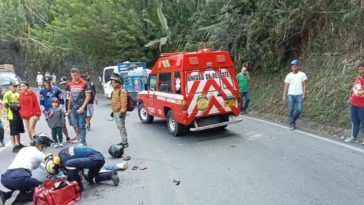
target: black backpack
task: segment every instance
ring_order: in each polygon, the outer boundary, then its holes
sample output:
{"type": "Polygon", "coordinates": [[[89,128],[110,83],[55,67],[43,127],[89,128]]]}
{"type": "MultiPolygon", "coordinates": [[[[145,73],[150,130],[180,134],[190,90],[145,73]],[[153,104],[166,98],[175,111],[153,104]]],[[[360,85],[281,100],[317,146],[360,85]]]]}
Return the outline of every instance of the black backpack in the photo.
{"type": "Polygon", "coordinates": [[[127,93],[127,111],[132,111],[134,110],[136,105],[136,101],[130,96],[128,92],[127,93]]]}

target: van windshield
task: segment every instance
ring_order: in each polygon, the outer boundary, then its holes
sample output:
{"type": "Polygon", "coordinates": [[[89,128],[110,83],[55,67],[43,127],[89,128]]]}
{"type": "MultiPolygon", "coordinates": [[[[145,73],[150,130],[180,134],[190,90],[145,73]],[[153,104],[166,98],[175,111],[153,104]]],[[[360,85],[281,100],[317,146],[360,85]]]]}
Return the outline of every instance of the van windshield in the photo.
{"type": "Polygon", "coordinates": [[[104,72],[104,81],[106,84],[109,80],[110,82],[110,78],[114,70],[115,69],[111,68],[109,69],[105,69],[104,72]]]}

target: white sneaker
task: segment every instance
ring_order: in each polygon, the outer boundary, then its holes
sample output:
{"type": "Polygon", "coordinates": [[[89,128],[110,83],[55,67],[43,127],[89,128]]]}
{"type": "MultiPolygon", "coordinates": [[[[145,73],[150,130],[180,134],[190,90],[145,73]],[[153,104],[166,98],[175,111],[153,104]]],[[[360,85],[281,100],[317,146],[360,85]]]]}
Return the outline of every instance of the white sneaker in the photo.
{"type": "Polygon", "coordinates": [[[56,142],[54,145],[54,148],[58,148],[59,146],[56,142]]]}
{"type": "Polygon", "coordinates": [[[59,143],[59,147],[62,148],[64,146],[63,143],[59,143]]]}
{"type": "Polygon", "coordinates": [[[345,141],[343,142],[350,143],[348,142],[352,143],[356,140],[355,139],[352,135],[350,138],[345,139],[345,141]]]}

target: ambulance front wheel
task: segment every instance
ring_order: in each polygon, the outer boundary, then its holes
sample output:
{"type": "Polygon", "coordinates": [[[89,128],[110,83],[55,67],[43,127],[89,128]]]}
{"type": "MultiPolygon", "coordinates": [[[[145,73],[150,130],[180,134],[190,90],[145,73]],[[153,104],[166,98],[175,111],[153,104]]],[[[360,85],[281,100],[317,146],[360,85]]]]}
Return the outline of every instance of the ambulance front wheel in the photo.
{"type": "Polygon", "coordinates": [[[178,123],[175,119],[175,117],[172,111],[170,109],[167,114],[167,126],[170,133],[174,136],[179,136],[186,133],[187,131],[187,127],[182,124],[178,123]]]}
{"type": "Polygon", "coordinates": [[[154,117],[148,114],[142,103],[141,102],[138,106],[138,115],[142,123],[147,124],[153,123],[152,122],[154,118],[154,117]]]}

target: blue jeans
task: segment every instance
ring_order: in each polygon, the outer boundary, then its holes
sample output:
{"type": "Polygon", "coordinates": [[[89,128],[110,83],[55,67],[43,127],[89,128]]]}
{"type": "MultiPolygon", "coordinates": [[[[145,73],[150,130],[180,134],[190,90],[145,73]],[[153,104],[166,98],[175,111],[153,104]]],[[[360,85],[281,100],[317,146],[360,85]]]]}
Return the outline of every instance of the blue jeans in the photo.
{"type": "Polygon", "coordinates": [[[250,100],[250,92],[248,91],[246,92],[240,92],[241,104],[240,111],[242,112],[246,112],[248,108],[250,100]]]}
{"type": "Polygon", "coordinates": [[[89,182],[95,182],[97,183],[102,181],[111,180],[112,176],[111,172],[99,173],[100,169],[101,169],[105,162],[104,158],[100,155],[101,156],[96,156],[81,158],[71,159],[67,161],[65,165],[66,165],[67,170],[68,180],[73,181],[77,181],[81,186],[81,179],[79,173],[79,172],[84,170],[85,169],[89,169],[86,179],[89,182]]]}
{"type": "Polygon", "coordinates": [[[301,113],[303,108],[303,104],[302,95],[288,95],[288,123],[290,127],[295,127],[296,125],[296,121],[299,117],[301,113]]]}
{"type": "Polygon", "coordinates": [[[364,126],[364,108],[360,107],[358,107],[351,105],[351,123],[352,125],[351,136],[355,138],[355,140],[358,134],[360,129],[360,124],[362,127],[362,131],[364,135],[364,130],[363,132],[364,126]]]}
{"type": "Polygon", "coordinates": [[[81,143],[86,143],[86,117],[87,111],[85,110],[86,111],[82,113],[78,113],[76,110],[72,110],[72,118],[75,128],[76,126],[79,130],[80,137],[81,143]]]}

